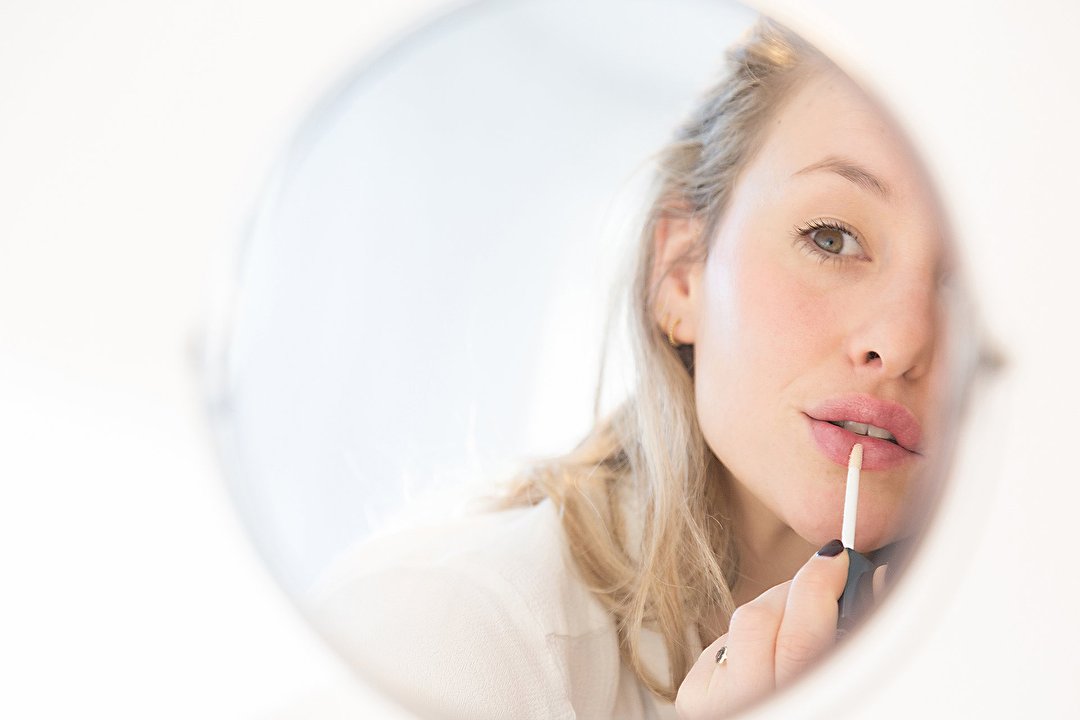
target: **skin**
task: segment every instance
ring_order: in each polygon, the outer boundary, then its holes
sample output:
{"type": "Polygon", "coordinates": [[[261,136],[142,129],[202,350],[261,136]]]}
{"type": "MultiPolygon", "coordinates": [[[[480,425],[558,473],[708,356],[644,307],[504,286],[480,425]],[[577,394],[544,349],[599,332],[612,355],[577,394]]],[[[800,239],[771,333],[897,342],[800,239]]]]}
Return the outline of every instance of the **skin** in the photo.
{"type": "MultiPolygon", "coordinates": [[[[658,323],[666,335],[670,318],[678,318],[675,340],[694,345],[697,416],[707,443],[730,473],[742,574],[734,590],[738,607],[725,634],[708,648],[682,686],[677,706],[683,718],[723,717],[794,677],[834,642],[837,606],[847,571],[847,556],[818,557],[813,552],[840,534],[846,470],[822,454],[809,433],[806,411],[827,398],[854,391],[905,405],[923,425],[920,453],[896,468],[862,472],[856,548],[866,553],[905,536],[915,499],[925,494],[926,465],[936,453],[940,426],[935,401],[943,372],[939,286],[946,269],[943,222],[923,171],[887,115],[849,79],[834,70],[816,71],[774,116],[761,149],[742,172],[705,260],[691,265],[675,263],[700,237],[700,223],[676,218],[659,223],[656,238],[659,263],[670,270],[661,282],[658,323]],[[841,222],[845,230],[814,230],[809,223],[841,222]],[[729,660],[717,667],[714,654],[721,644],[729,647],[729,660]],[[847,171],[835,161],[866,170],[874,180],[847,171]]],[[[711,626],[719,633],[727,624],[718,612],[711,626]]]]}

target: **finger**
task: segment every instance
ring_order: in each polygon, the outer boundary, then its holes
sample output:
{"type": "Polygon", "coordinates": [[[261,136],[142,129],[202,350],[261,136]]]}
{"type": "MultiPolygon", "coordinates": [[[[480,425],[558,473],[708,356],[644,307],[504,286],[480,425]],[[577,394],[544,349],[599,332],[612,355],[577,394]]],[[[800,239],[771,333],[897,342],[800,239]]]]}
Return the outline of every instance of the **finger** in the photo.
{"type": "Polygon", "coordinates": [[[728,634],[724,634],[704,649],[680,685],[676,698],[675,705],[679,718],[686,720],[700,718],[716,718],[724,713],[724,688],[717,681],[717,677],[727,669],[716,662],[716,653],[728,643],[728,634]]]}
{"type": "Polygon", "coordinates": [[[718,654],[721,649],[726,647],[729,639],[729,633],[725,633],[704,650],[701,656],[702,665],[710,669],[708,681],[708,691],[710,695],[716,694],[723,691],[719,688],[717,681],[724,671],[725,665],[720,663],[717,659],[718,654]]]}
{"type": "Polygon", "coordinates": [[[775,687],[774,664],[775,645],[791,581],[772,587],[752,601],[737,608],[732,617],[729,625],[728,662],[727,686],[733,695],[737,693],[736,705],[740,706],[772,691],[775,687]]]}
{"type": "Polygon", "coordinates": [[[873,593],[875,598],[880,598],[885,591],[886,583],[886,577],[888,566],[887,564],[877,567],[873,574],[872,585],[873,593]]]}
{"type": "Polygon", "coordinates": [[[833,541],[812,557],[793,578],[777,636],[775,659],[775,677],[777,686],[783,685],[802,672],[825,650],[835,643],[838,614],[838,600],[843,592],[847,578],[848,558],[838,541],[833,541]]]}

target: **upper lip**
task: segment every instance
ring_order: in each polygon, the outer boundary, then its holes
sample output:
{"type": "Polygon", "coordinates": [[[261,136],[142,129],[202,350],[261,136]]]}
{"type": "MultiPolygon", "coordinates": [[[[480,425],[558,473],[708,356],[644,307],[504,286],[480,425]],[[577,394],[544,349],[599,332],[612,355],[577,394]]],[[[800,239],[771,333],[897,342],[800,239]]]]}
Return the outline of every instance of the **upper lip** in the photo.
{"type": "Polygon", "coordinates": [[[912,452],[919,453],[922,430],[920,423],[911,411],[901,404],[876,398],[865,394],[847,394],[825,400],[805,413],[814,419],[828,422],[839,421],[851,421],[873,425],[887,431],[893,435],[900,446],[912,452]]]}

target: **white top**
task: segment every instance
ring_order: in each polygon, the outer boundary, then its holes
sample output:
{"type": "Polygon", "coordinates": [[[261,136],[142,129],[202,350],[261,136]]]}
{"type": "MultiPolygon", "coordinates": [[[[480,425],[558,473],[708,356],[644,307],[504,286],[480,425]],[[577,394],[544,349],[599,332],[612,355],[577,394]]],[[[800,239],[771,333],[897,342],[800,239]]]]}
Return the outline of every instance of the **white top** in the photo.
{"type": "MultiPolygon", "coordinates": [[[[547,499],[535,507],[473,515],[369,540],[337,564],[308,608],[317,625],[361,676],[421,717],[482,719],[675,719],[674,705],[652,696],[620,658],[614,620],[580,580],[565,547],[563,531],[554,505],[547,499]]],[[[660,634],[643,628],[641,638],[646,667],[662,682],[668,678],[667,657],[660,634]]]]}

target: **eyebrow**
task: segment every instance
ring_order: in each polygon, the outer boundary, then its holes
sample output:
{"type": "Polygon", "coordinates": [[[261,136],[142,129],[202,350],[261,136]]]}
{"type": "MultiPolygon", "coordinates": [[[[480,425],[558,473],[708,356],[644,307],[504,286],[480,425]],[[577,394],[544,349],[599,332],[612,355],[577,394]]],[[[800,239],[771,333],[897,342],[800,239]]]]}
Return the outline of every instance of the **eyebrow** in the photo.
{"type": "Polygon", "coordinates": [[[793,177],[811,172],[823,170],[834,172],[847,180],[864,189],[873,191],[884,199],[888,199],[891,192],[885,183],[868,170],[849,160],[839,157],[831,156],[812,164],[794,173],[793,177]]]}

